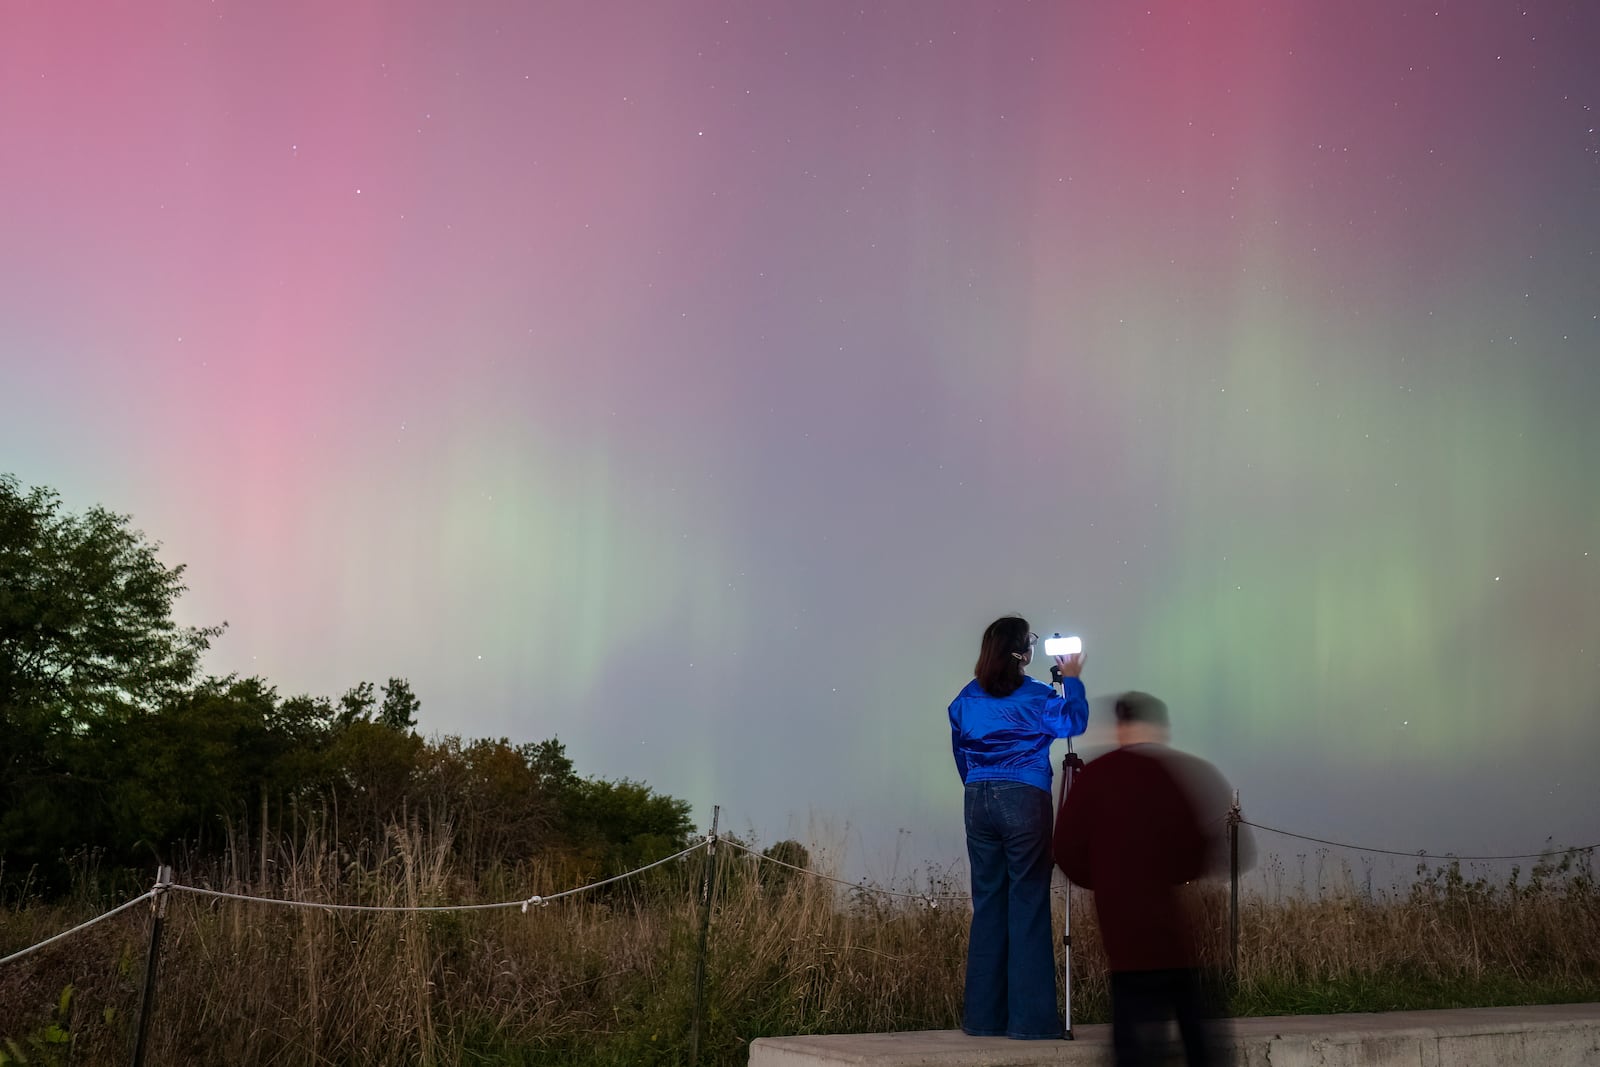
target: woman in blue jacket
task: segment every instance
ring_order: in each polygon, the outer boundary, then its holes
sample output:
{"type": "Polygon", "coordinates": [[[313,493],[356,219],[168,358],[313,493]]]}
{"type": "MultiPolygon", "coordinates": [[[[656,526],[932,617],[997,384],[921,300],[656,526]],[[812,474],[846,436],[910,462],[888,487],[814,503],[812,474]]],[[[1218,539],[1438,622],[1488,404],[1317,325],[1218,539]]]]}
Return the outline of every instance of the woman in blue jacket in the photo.
{"type": "Polygon", "coordinates": [[[1054,739],[1080,735],[1086,727],[1089,709],[1081,680],[1082,654],[1054,658],[1064,678],[1064,695],[1025,674],[1037,639],[1025,619],[1012,616],[995,620],[984,633],[974,677],[948,707],[955,761],[965,787],[964,809],[973,906],[966,974],[962,1029],[969,1035],[1040,1039],[1064,1036],[1057,1000],[1049,902],[1052,830],[1050,745],[1054,739]]]}

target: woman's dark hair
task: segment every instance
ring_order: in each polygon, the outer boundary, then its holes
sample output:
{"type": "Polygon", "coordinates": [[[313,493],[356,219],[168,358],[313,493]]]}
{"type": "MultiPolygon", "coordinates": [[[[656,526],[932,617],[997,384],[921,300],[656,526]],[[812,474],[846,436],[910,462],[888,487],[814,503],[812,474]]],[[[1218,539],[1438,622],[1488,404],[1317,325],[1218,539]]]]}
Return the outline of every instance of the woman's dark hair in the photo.
{"type": "Polygon", "coordinates": [[[981,687],[991,696],[1006,697],[1020,687],[1024,679],[1022,663],[1016,656],[1027,653],[1030,648],[1030,629],[1027,620],[1017,616],[1007,616],[996,620],[985,630],[975,671],[975,677],[981,687]]]}

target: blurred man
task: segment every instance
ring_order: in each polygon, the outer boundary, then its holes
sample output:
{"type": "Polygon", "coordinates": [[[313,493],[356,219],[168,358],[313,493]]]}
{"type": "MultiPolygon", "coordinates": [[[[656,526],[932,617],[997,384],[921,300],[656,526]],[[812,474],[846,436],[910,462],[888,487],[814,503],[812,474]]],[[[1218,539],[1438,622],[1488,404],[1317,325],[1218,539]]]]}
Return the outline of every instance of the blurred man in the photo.
{"type": "Polygon", "coordinates": [[[1226,819],[1230,806],[1230,789],[1210,764],[1168,748],[1168,713],[1165,704],[1151,695],[1130,691],[1114,702],[1118,748],[1090,762],[1074,783],[1054,832],[1054,859],[1071,881],[1092,891],[1109,964],[1116,1065],[1124,1067],[1165,1062],[1165,1029],[1175,1019],[1190,1066],[1225,1063],[1217,1017],[1216,985],[1203,975],[1201,944],[1205,934],[1191,882],[1221,870],[1226,864],[1226,819]]]}

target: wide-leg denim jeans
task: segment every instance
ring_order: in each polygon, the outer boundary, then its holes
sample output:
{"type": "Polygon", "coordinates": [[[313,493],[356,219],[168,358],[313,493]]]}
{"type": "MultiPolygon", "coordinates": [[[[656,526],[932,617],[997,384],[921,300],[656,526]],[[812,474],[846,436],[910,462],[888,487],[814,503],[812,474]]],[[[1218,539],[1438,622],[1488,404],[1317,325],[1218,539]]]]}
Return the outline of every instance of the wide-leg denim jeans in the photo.
{"type": "Polygon", "coordinates": [[[1025,783],[1008,781],[982,781],[966,784],[965,815],[973,907],[965,985],[963,1030],[970,1035],[1034,1039],[1064,1036],[1057,1000],[1049,900],[1052,865],[1051,854],[1052,820],[1050,792],[1025,783]]]}

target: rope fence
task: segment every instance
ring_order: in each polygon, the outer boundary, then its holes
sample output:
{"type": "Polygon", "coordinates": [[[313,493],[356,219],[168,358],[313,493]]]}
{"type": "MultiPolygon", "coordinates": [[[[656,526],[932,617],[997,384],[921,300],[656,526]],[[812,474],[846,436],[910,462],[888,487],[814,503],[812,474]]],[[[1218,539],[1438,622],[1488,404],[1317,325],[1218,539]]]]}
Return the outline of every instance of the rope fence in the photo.
{"type": "Polygon", "coordinates": [[[764,854],[740,842],[730,839],[725,842],[761,861],[794,871],[816,879],[840,885],[853,890],[876,895],[918,900],[936,908],[939,900],[970,900],[969,894],[935,894],[908,892],[885,889],[860,882],[852,882],[796,865],[764,854]]]}
{"type": "MultiPolygon", "coordinates": [[[[487,903],[419,905],[345,904],[236,893],[172,881],[170,868],[162,867],[153,888],[99,915],[44,940],[0,958],[0,966],[18,961],[146,902],[152,904],[152,923],[143,1006],[140,1011],[135,1063],[141,1063],[160,953],[160,933],[167,893],[184,893],[199,897],[328,912],[401,913],[480,912],[518,908],[522,913],[635,877],[705,849],[706,870],[701,887],[703,909],[701,953],[705,953],[704,929],[709,923],[715,875],[714,857],[718,843],[725,843],[758,861],[865,894],[918,901],[933,909],[942,902],[971,900],[969,894],[906,892],[846,880],[768,855],[734,838],[717,834],[715,816],[711,832],[682,850],[638,868],[588,884],[551,894],[487,903]]],[[[1499,855],[1431,854],[1422,850],[1408,851],[1362,846],[1288,831],[1242,818],[1236,796],[1233,808],[1225,816],[1232,855],[1231,878],[1234,896],[1230,911],[1232,954],[1236,971],[1238,946],[1238,828],[1245,826],[1286,837],[1354,851],[1441,862],[1545,859],[1600,850],[1600,843],[1531,853],[1499,855]]],[[[698,1008],[691,1050],[698,1052],[698,1008]]]]}
{"type": "Polygon", "coordinates": [[[0,958],[0,966],[23,958],[40,950],[51,944],[74,935],[137,905],[144,901],[154,899],[157,890],[151,889],[102,914],[26,948],[0,958]]]}
{"type": "MultiPolygon", "coordinates": [[[[728,845],[764,863],[869,895],[919,901],[935,908],[941,903],[970,900],[969,894],[909,892],[849,881],[770,856],[734,838],[709,835],[673,854],[630,871],[553,894],[486,903],[435,905],[370,905],[301,900],[238,893],[175,882],[163,883],[97,916],[0,959],[0,965],[17,961],[166,892],[282,907],[325,911],[381,913],[436,913],[489,911],[516,908],[524,912],[626,880],[688,856],[717,843],[728,845]]],[[[1600,850],[1600,843],[1529,853],[1497,855],[1465,855],[1398,850],[1359,845],[1292,832],[1239,817],[1237,824],[1286,837],[1354,851],[1436,861],[1499,861],[1549,858],[1600,850]]]]}
{"type": "Polygon", "coordinates": [[[1509,855],[1461,855],[1453,853],[1430,853],[1426,850],[1404,851],[1363,846],[1295,833],[1240,818],[1239,824],[1283,836],[1361,852],[1424,859],[1441,860],[1492,861],[1548,858],[1600,849],[1600,843],[1561,849],[1549,849],[1541,852],[1509,855]]]}
{"type": "Polygon", "coordinates": [[[712,839],[707,837],[674,854],[623,874],[547,896],[534,895],[527,898],[489,903],[446,905],[375,905],[343,904],[241,894],[175,883],[168,884],[167,889],[207,897],[290,907],[330,911],[392,913],[425,913],[486,911],[519,907],[525,914],[530,907],[547,905],[554,901],[583,893],[624,880],[684,857],[709,845],[712,839]]]}

